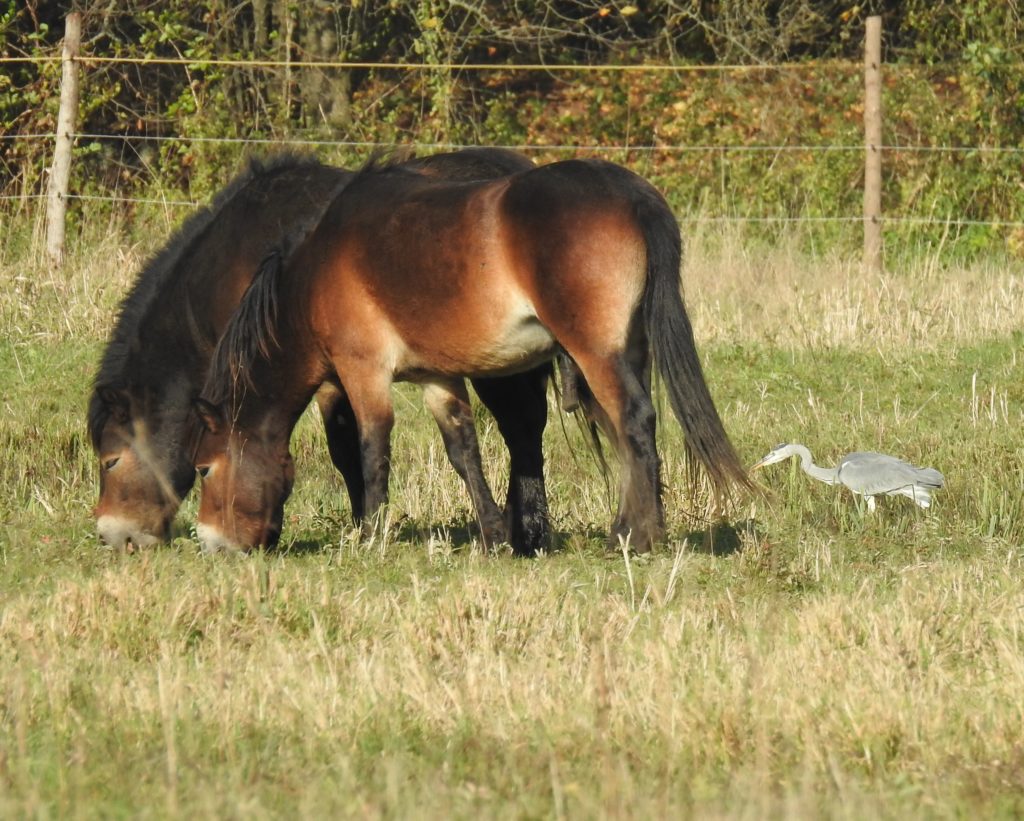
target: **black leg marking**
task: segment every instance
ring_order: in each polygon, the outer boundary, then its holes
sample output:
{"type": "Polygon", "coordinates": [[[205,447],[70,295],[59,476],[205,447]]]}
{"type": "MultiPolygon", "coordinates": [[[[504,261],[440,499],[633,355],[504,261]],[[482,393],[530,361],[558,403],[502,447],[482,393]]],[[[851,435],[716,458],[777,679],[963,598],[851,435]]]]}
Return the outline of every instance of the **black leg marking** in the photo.
{"type": "Polygon", "coordinates": [[[347,396],[339,386],[332,390],[322,389],[317,395],[317,401],[323,421],[331,460],[343,477],[350,500],[353,518],[358,524],[365,516],[364,500],[365,490],[358,423],[347,396]]]}
{"type": "Polygon", "coordinates": [[[373,520],[380,509],[387,504],[390,467],[390,433],[393,420],[389,419],[377,420],[376,424],[364,425],[365,431],[361,438],[361,455],[365,490],[364,495],[364,514],[367,520],[373,520]]]}
{"type": "Polygon", "coordinates": [[[626,378],[627,396],[623,417],[623,438],[628,457],[629,484],[625,496],[623,519],[630,529],[630,543],[635,551],[647,552],[664,537],[664,517],[660,471],[660,460],[656,448],[656,417],[652,402],[639,381],[630,375],[626,378]]]}
{"type": "Polygon", "coordinates": [[[500,378],[479,378],[472,381],[478,396],[494,417],[510,453],[510,475],[505,514],[512,546],[516,555],[531,556],[549,547],[551,535],[545,483],[542,443],[547,417],[547,385],[551,366],[546,364],[527,372],[500,378]]]}

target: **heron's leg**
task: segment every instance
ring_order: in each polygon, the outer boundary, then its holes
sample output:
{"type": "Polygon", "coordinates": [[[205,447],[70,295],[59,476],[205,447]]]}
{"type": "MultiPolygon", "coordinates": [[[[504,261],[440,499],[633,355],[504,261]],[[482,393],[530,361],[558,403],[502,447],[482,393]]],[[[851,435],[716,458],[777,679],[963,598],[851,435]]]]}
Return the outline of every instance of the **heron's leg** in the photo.
{"type": "Polygon", "coordinates": [[[876,509],[876,504],[874,496],[869,495],[865,495],[867,507],[869,513],[874,513],[876,509]]]}

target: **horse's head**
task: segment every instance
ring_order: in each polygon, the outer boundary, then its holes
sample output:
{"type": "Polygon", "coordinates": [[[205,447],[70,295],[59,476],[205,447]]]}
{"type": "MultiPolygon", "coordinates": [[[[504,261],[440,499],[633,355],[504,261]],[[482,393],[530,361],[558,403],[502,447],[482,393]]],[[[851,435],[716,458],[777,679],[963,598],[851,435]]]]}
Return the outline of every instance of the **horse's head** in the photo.
{"type": "Polygon", "coordinates": [[[99,460],[100,496],[94,511],[98,534],[103,542],[114,547],[136,546],[143,547],[168,539],[172,522],[183,496],[191,486],[194,476],[190,461],[180,447],[169,447],[165,440],[172,421],[151,419],[146,409],[149,405],[143,391],[138,395],[124,388],[97,386],[90,401],[89,418],[91,438],[99,460]]]}
{"type": "Polygon", "coordinates": [[[288,449],[288,435],[275,435],[263,430],[248,430],[230,417],[224,407],[199,398],[194,406],[199,426],[193,460],[201,479],[201,498],[197,523],[197,532],[204,552],[217,552],[221,550],[243,550],[276,544],[282,528],[284,504],[290,493],[294,482],[294,465],[288,449]]]}

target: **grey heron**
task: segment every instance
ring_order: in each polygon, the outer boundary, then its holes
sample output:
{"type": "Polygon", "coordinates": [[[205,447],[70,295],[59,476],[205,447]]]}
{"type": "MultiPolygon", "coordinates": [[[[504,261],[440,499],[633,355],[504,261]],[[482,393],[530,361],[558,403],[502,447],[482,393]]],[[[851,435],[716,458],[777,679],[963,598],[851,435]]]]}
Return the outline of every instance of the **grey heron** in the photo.
{"type": "Polygon", "coordinates": [[[869,511],[875,511],[875,495],[905,495],[922,508],[928,508],[931,503],[931,492],[944,486],[944,476],[935,469],[918,467],[892,456],[873,452],[852,452],[843,457],[836,468],[827,468],[815,465],[808,447],[795,443],[777,445],[774,449],[751,468],[752,470],[796,456],[800,457],[802,469],[810,476],[828,484],[841,484],[865,498],[869,511]]]}

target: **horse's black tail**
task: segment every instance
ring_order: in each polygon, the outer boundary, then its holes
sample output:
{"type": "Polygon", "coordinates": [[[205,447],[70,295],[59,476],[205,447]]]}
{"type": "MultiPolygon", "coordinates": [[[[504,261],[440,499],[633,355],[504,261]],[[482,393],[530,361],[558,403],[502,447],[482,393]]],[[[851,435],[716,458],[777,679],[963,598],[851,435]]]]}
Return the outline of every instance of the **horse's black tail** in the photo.
{"type": "Polygon", "coordinates": [[[688,460],[704,469],[719,502],[729,499],[734,486],[750,489],[754,487],[727,435],[706,383],[680,289],[681,238],[678,224],[667,203],[653,188],[641,193],[636,202],[637,217],[645,238],[647,257],[647,273],[642,306],[647,334],[653,349],[655,364],[666,386],[671,406],[684,432],[688,460]]]}

